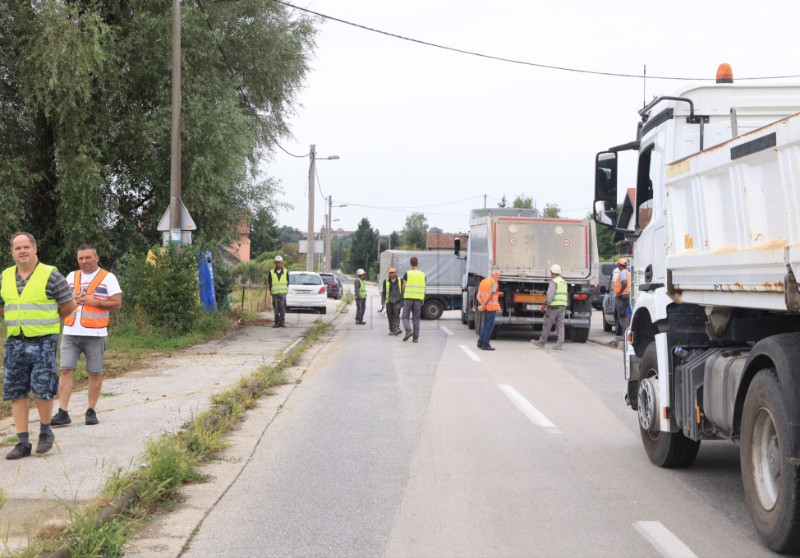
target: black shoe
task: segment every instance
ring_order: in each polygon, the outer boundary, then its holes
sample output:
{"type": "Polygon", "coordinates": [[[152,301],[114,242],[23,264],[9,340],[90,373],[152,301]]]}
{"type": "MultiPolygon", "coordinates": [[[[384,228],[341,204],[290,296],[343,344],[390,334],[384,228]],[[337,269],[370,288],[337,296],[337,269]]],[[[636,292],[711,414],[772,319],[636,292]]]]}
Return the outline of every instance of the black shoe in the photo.
{"type": "Polygon", "coordinates": [[[51,432],[48,434],[40,434],[36,450],[36,454],[42,454],[48,452],[52,448],[55,438],[54,434],[51,432]]]}
{"type": "Polygon", "coordinates": [[[85,419],[85,425],[94,425],[99,424],[99,420],[97,418],[96,413],[94,409],[89,408],[86,412],[85,419]]]}
{"type": "Polygon", "coordinates": [[[55,427],[68,425],[72,422],[68,412],[60,408],[59,408],[58,412],[52,417],[50,425],[55,427]]]}
{"type": "Polygon", "coordinates": [[[416,338],[413,338],[412,342],[414,343],[418,343],[418,338],[414,337],[416,338]]]}
{"type": "Polygon", "coordinates": [[[407,332],[406,333],[404,337],[403,338],[404,343],[406,341],[413,336],[413,332],[409,332],[411,331],[407,332]]]}
{"type": "Polygon", "coordinates": [[[394,333],[394,335],[398,336],[396,335],[401,335],[402,333],[402,331],[398,329],[398,331],[397,329],[394,333]]]}
{"type": "Polygon", "coordinates": [[[490,351],[494,351],[495,349],[495,348],[489,345],[485,345],[481,347],[479,347],[483,350],[490,351]]]}
{"type": "Polygon", "coordinates": [[[17,443],[12,451],[6,455],[6,459],[13,460],[23,458],[31,455],[32,446],[30,443],[26,444],[21,443],[17,443]]]}
{"type": "Polygon", "coordinates": [[[279,328],[282,327],[278,324],[273,324],[272,328],[279,328]]]}

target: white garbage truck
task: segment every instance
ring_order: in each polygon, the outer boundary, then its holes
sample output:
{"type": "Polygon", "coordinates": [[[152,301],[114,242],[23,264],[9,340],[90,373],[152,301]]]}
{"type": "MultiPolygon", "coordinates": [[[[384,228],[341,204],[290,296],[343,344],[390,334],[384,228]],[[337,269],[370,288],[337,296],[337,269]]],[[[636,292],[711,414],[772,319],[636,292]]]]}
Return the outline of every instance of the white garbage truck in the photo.
{"type": "Polygon", "coordinates": [[[491,275],[492,269],[497,268],[501,273],[499,299],[501,310],[496,315],[492,338],[496,338],[498,328],[523,326],[536,330],[541,328],[544,316],[541,310],[551,278],[549,267],[554,264],[560,265],[563,277],[567,283],[569,302],[566,313],[565,328],[570,339],[582,343],[587,341],[590,329],[592,310],[590,297],[593,284],[597,281],[599,262],[594,224],[591,219],[542,218],[537,209],[488,208],[471,210],[467,256],[460,255],[460,242],[456,248],[457,256],[466,258],[466,271],[463,281],[462,322],[480,333],[482,313],[476,312],[475,301],[480,281],[491,275]]]}
{"type": "Polygon", "coordinates": [[[637,412],[642,443],[651,462],[661,467],[687,467],[695,461],[702,440],[729,440],[739,445],[745,502],[762,541],[777,552],[800,552],[800,289],[800,99],[800,85],[735,84],[723,64],[716,83],[686,88],[673,95],[657,97],[641,109],[635,140],[596,154],[594,215],[597,222],[624,232],[633,243],[637,269],[634,275],[635,305],[623,348],[627,403],[637,412]],[[618,215],[618,177],[626,176],[623,164],[630,161],[634,185],[626,182],[619,193],[635,185],[635,203],[618,215]]]}

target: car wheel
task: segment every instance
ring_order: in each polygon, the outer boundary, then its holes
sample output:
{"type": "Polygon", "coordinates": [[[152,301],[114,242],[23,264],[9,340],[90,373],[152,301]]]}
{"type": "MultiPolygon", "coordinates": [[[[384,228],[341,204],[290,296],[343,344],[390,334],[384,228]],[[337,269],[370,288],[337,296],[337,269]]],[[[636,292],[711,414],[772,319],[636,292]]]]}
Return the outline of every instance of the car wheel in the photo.
{"type": "Polygon", "coordinates": [[[327,312],[327,307],[323,307],[319,309],[319,313],[322,314],[326,314],[327,312]]]}

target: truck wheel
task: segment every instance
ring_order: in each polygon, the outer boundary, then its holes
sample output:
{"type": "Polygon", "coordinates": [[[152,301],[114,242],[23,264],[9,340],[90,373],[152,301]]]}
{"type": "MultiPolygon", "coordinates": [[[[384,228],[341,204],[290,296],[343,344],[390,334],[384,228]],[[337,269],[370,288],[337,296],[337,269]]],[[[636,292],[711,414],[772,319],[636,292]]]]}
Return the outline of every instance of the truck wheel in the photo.
{"type": "Polygon", "coordinates": [[[638,412],[640,432],[644,448],[651,462],[659,467],[670,468],[676,468],[687,467],[694,462],[701,443],[685,437],[682,432],[663,432],[659,430],[661,408],[658,401],[659,393],[659,373],[655,342],[650,342],[641,361],[639,371],[638,412]]]}
{"type": "Polygon", "coordinates": [[[436,320],[440,319],[443,314],[444,310],[443,304],[438,300],[432,300],[427,300],[423,303],[422,312],[422,318],[430,320],[436,320]]]}
{"type": "Polygon", "coordinates": [[[742,413],[740,454],[741,470],[746,503],[758,533],[766,545],[775,552],[795,554],[800,550],[800,478],[797,467],[790,463],[791,436],[786,405],[775,369],[768,368],[757,372],[748,390],[742,413]]]}
{"type": "Polygon", "coordinates": [[[474,330],[476,327],[475,320],[468,320],[467,324],[468,328],[469,329],[474,330]]]}
{"type": "Polygon", "coordinates": [[[589,335],[589,328],[581,328],[571,327],[570,338],[573,342],[584,343],[588,341],[589,335]]]}
{"type": "Polygon", "coordinates": [[[468,318],[467,313],[463,311],[463,308],[461,311],[461,323],[465,325],[468,323],[468,318]]]}

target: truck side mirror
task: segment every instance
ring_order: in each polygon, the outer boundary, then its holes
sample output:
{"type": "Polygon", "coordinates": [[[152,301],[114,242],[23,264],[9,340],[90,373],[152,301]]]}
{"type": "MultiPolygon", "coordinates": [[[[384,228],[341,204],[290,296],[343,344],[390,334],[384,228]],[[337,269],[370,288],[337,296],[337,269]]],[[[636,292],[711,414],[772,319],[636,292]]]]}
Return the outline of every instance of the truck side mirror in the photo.
{"type": "Polygon", "coordinates": [[[457,258],[460,254],[461,244],[461,239],[459,238],[455,238],[454,241],[454,253],[457,258]]]}
{"type": "Polygon", "coordinates": [[[595,168],[595,191],[593,211],[595,221],[606,226],[615,226],[616,222],[617,187],[617,153],[612,151],[605,151],[597,154],[595,168]]]}

